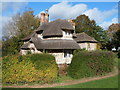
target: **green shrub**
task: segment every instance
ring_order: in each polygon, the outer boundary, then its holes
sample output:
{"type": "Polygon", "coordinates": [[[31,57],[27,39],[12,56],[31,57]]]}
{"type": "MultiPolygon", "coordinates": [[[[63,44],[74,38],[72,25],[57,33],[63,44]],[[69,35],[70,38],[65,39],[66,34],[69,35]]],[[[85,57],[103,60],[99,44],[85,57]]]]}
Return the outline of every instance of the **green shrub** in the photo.
{"type": "Polygon", "coordinates": [[[120,49],[118,52],[118,58],[120,58],[120,49]]]}
{"type": "Polygon", "coordinates": [[[58,75],[58,69],[56,64],[55,59],[52,55],[46,54],[33,54],[31,55],[18,56],[16,55],[11,56],[7,56],[3,58],[2,72],[3,78],[2,76],[3,82],[4,83],[12,83],[10,84],[19,83],[23,83],[36,82],[45,83],[54,82],[56,79],[58,75]]]}
{"type": "Polygon", "coordinates": [[[79,79],[77,78],[91,77],[97,75],[101,75],[112,71],[113,68],[114,56],[112,52],[104,51],[90,51],[92,52],[85,51],[81,51],[79,52],[73,56],[73,58],[71,63],[69,67],[68,68],[68,76],[69,74],[72,78],[79,79]]]}
{"type": "Polygon", "coordinates": [[[120,51],[119,49],[117,56],[118,54],[118,68],[120,72],[120,51]]]}
{"type": "Polygon", "coordinates": [[[84,49],[78,49],[74,50],[73,54],[75,55],[76,54],[81,51],[86,51],[86,48],[82,48],[84,49]]]}
{"type": "Polygon", "coordinates": [[[31,51],[27,51],[27,54],[32,54],[31,51]]]}

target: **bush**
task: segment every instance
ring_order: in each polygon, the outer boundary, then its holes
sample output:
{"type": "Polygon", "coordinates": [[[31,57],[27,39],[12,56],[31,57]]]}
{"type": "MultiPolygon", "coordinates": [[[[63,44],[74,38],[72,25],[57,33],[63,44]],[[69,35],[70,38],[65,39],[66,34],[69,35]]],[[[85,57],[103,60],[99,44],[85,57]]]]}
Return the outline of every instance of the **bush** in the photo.
{"type": "Polygon", "coordinates": [[[58,75],[58,69],[56,64],[55,59],[52,55],[46,54],[33,54],[31,55],[19,56],[19,57],[16,55],[11,56],[7,56],[3,58],[3,64],[2,69],[3,69],[2,71],[3,75],[2,80],[3,78],[3,83],[8,83],[12,84],[17,83],[23,83],[36,82],[36,81],[41,83],[45,83],[54,82],[56,79],[58,75]]]}
{"type": "Polygon", "coordinates": [[[92,52],[85,51],[81,51],[79,52],[73,56],[73,58],[71,63],[69,67],[68,68],[68,75],[72,77],[72,78],[79,79],[77,78],[91,77],[97,75],[101,75],[112,71],[113,68],[114,56],[112,52],[104,51],[90,51],[92,52]]]}
{"type": "Polygon", "coordinates": [[[80,49],[74,50],[73,54],[75,55],[76,54],[81,51],[86,51],[86,48],[82,48],[84,49],[80,49]]]}
{"type": "Polygon", "coordinates": [[[120,49],[118,52],[118,58],[120,58],[120,49]]]}

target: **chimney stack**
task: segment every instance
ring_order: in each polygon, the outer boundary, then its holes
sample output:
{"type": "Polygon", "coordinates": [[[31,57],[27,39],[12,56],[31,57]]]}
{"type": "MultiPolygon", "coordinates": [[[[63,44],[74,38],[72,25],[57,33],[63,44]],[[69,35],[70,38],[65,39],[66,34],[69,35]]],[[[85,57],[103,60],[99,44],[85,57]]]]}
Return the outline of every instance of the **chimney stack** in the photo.
{"type": "Polygon", "coordinates": [[[45,22],[48,23],[49,22],[49,18],[48,9],[46,9],[45,18],[45,22]]]}
{"type": "Polygon", "coordinates": [[[41,22],[41,24],[45,22],[45,13],[43,11],[41,14],[41,19],[40,17],[41,21],[40,24],[41,22]]]}
{"type": "Polygon", "coordinates": [[[71,20],[73,19],[69,19],[68,22],[70,22],[72,25],[75,30],[75,23],[71,20]]]}
{"type": "Polygon", "coordinates": [[[41,19],[40,17],[41,21],[41,23],[40,21],[41,25],[45,22],[48,23],[49,21],[49,17],[48,10],[47,8],[45,13],[43,12],[41,12],[41,19]]]}

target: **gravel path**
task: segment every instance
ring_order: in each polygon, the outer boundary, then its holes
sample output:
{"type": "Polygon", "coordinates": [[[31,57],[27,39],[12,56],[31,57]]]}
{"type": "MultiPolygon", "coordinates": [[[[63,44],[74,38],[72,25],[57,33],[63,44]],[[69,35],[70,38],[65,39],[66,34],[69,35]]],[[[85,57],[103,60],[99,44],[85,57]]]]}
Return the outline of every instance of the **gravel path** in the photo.
{"type": "Polygon", "coordinates": [[[111,77],[118,75],[118,71],[117,68],[114,72],[107,74],[109,75],[104,76],[94,77],[81,79],[79,80],[70,80],[69,82],[59,83],[50,84],[36,85],[20,85],[18,86],[16,85],[12,86],[14,85],[10,86],[3,86],[1,87],[8,88],[42,88],[53,87],[60,86],[71,85],[75,84],[84,83],[86,82],[98,80],[111,77]]]}

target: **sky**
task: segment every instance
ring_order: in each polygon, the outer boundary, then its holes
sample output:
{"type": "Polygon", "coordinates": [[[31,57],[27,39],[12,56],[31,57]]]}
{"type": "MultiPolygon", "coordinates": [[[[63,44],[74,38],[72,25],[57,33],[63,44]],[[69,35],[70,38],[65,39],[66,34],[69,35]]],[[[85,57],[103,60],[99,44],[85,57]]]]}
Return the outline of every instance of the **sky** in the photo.
{"type": "MultiPolygon", "coordinates": [[[[1,14],[0,17],[2,17],[2,22],[0,18],[0,25],[2,24],[2,26],[3,26],[11,20],[11,17],[15,15],[17,13],[22,13],[25,9],[26,7],[31,8],[33,9],[34,13],[34,15],[39,16],[40,16],[40,13],[46,11],[44,10],[49,9],[50,22],[51,21],[58,19],[74,19],[78,16],[84,14],[88,16],[91,20],[95,20],[97,24],[98,25],[99,25],[106,30],[110,24],[111,25],[113,23],[118,23],[118,2],[74,2],[62,1],[60,2],[4,2],[0,3],[0,5],[2,9],[0,12],[2,12],[2,16],[1,14]]],[[[0,30],[2,30],[2,27],[0,26],[0,30]]],[[[6,31],[4,30],[3,30],[4,32],[6,31]]]]}

